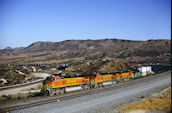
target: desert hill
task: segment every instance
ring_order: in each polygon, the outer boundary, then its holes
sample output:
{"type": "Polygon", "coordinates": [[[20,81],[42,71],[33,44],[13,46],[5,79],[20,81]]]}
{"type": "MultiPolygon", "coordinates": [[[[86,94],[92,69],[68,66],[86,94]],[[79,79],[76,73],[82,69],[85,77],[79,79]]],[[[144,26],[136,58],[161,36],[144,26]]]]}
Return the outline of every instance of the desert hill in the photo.
{"type": "MultiPolygon", "coordinates": [[[[37,42],[33,43],[27,47],[23,48],[11,49],[4,49],[0,50],[0,57],[2,60],[1,64],[2,63],[51,63],[66,62],[66,61],[78,59],[79,60],[90,60],[111,59],[125,59],[131,59],[131,57],[138,59],[144,59],[148,57],[151,59],[152,58],[157,59],[155,58],[160,58],[162,61],[162,57],[167,62],[169,62],[170,58],[169,58],[171,51],[171,40],[158,40],[136,41],[129,40],[109,39],[102,39],[100,40],[68,40],[60,42],[37,42]]],[[[161,62],[159,61],[157,60],[157,62],[161,62]]]]}
{"type": "MultiPolygon", "coordinates": [[[[159,40],[137,41],[128,40],[108,39],[104,39],[100,40],[68,40],[60,42],[36,42],[32,44],[27,47],[15,48],[15,49],[8,47],[4,49],[0,50],[0,60],[1,60],[0,64],[55,64],[66,63],[70,65],[62,74],[69,75],[88,74],[94,72],[102,73],[111,72],[116,72],[130,70],[136,70],[140,64],[154,64],[158,63],[169,64],[171,63],[171,40],[159,40]]],[[[0,70],[1,74],[0,79],[5,79],[8,83],[4,84],[0,80],[0,86],[10,85],[27,82],[29,80],[33,80],[38,78],[30,76],[33,70],[31,66],[20,66],[0,65],[0,70]],[[18,70],[26,74],[24,75],[18,73],[18,70]]],[[[51,72],[51,68],[57,68],[57,66],[51,67],[50,65],[45,68],[48,72],[51,72]]],[[[38,73],[41,67],[37,66],[39,67],[35,67],[38,73]]],[[[42,69],[41,72],[45,72],[42,69]]],[[[59,72],[56,69],[55,72],[59,72]]]]}

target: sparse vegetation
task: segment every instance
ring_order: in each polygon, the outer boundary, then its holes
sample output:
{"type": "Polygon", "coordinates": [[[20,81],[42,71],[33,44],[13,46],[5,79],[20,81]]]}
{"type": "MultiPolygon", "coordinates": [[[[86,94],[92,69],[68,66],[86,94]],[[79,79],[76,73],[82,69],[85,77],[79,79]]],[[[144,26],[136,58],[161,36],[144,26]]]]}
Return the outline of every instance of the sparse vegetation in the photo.
{"type": "Polygon", "coordinates": [[[162,111],[166,113],[170,113],[171,111],[171,88],[169,88],[169,89],[162,93],[163,92],[161,92],[157,94],[159,96],[153,96],[146,99],[145,100],[143,96],[142,98],[141,96],[142,100],[130,103],[125,103],[115,107],[115,109],[117,109],[119,113],[124,113],[128,112],[128,113],[132,112],[131,113],[138,110],[150,111],[154,111],[154,112],[158,111],[162,111]]]}
{"type": "Polygon", "coordinates": [[[69,61],[76,60],[78,61],[78,59],[83,60],[98,60],[108,58],[114,59],[118,58],[122,60],[126,59],[127,58],[132,58],[127,60],[127,62],[131,62],[130,60],[132,60],[132,62],[138,63],[140,62],[145,63],[158,63],[156,62],[163,63],[170,63],[171,61],[170,52],[171,54],[171,40],[159,40],[137,41],[126,40],[110,39],[104,39],[102,40],[69,40],[61,42],[36,42],[25,48],[17,49],[18,50],[12,49],[13,50],[10,49],[0,50],[0,55],[1,63],[36,63],[40,64],[47,63],[45,64],[60,63],[64,63],[69,61]]]}
{"type": "MultiPolygon", "coordinates": [[[[128,70],[136,70],[137,64],[141,64],[160,63],[170,64],[171,60],[171,54],[170,56],[171,50],[171,40],[159,40],[137,41],[126,40],[110,39],[103,39],[101,40],[70,40],[59,42],[36,42],[32,44],[27,47],[18,49],[6,49],[0,50],[0,57],[1,61],[0,64],[6,63],[15,64],[27,64],[31,63],[40,64],[68,64],[71,66],[63,73],[67,75],[86,74],[94,72],[106,73],[107,72],[114,72],[128,70]]],[[[8,83],[3,84],[0,80],[0,87],[3,86],[18,84],[39,79],[39,77],[35,77],[30,74],[34,70],[30,67],[14,66],[15,67],[0,65],[0,79],[2,78],[6,79],[8,83]],[[25,75],[20,74],[19,71],[25,74],[25,75]]],[[[44,71],[50,73],[55,73],[59,70],[52,71],[51,68],[58,68],[51,66],[46,66],[44,71]]],[[[42,67],[35,67],[37,71],[42,67]]]]}
{"type": "Polygon", "coordinates": [[[72,62],[70,65],[70,66],[65,72],[64,70],[64,74],[69,75],[85,74],[89,74],[93,72],[103,73],[112,72],[116,72],[128,70],[135,70],[137,66],[138,65],[128,63],[119,59],[117,60],[102,60],[96,61],[98,60],[81,61],[72,62]]]}
{"type": "Polygon", "coordinates": [[[10,101],[19,99],[23,99],[31,97],[40,96],[40,92],[31,92],[27,93],[20,93],[9,95],[2,95],[0,98],[0,103],[7,102],[5,101],[10,101]]]}
{"type": "Polygon", "coordinates": [[[24,83],[28,81],[32,81],[38,79],[40,79],[40,77],[35,77],[30,74],[32,71],[27,71],[29,70],[25,69],[21,66],[10,66],[0,65],[0,70],[1,76],[0,74],[0,79],[2,78],[6,80],[7,82],[8,83],[3,83],[1,80],[0,85],[0,87],[12,85],[20,84],[24,83]],[[23,73],[25,74],[20,74],[23,73]],[[19,71],[16,71],[17,70],[19,71]],[[22,73],[19,73],[20,72],[22,73]]]}

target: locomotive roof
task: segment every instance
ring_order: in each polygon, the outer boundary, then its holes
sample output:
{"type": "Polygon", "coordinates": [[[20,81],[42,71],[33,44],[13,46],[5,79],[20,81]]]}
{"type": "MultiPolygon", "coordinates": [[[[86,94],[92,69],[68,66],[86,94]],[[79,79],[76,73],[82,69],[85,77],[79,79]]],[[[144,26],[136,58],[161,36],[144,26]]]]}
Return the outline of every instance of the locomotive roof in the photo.
{"type": "Polygon", "coordinates": [[[50,76],[60,76],[62,78],[68,78],[81,77],[85,77],[90,75],[73,75],[69,76],[71,75],[63,76],[59,74],[53,74],[50,76]]]}
{"type": "MultiPolygon", "coordinates": [[[[63,76],[60,74],[53,74],[50,76],[60,76],[62,78],[70,78],[79,77],[83,77],[94,76],[96,75],[89,74],[75,75],[69,75],[63,76]]],[[[129,72],[130,71],[121,71],[123,72],[119,72],[111,73],[113,72],[107,73],[102,73],[98,74],[101,76],[102,75],[114,74],[117,74],[129,72]]]]}
{"type": "Polygon", "coordinates": [[[69,76],[64,76],[64,78],[68,78],[81,77],[86,77],[90,75],[70,75],[72,76],[67,75],[69,76]]]}

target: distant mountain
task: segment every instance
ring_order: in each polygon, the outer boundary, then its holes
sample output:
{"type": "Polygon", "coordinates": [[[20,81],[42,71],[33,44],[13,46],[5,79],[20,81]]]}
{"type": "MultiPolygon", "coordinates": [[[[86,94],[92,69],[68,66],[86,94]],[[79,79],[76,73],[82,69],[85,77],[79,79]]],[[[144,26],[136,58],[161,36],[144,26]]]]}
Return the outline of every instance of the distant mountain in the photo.
{"type": "Polygon", "coordinates": [[[5,56],[11,55],[12,56],[8,58],[9,62],[16,62],[19,60],[15,59],[14,61],[14,55],[16,59],[16,57],[20,57],[25,63],[30,62],[32,62],[32,60],[24,61],[24,59],[28,57],[29,54],[30,58],[34,58],[38,60],[33,60],[33,62],[42,61],[40,62],[45,62],[51,60],[55,60],[53,61],[75,58],[81,58],[87,60],[93,60],[107,58],[118,58],[139,57],[156,57],[160,56],[169,55],[171,52],[171,40],[157,40],[137,41],[128,40],[110,39],[102,39],[100,40],[68,40],[60,42],[37,42],[33,43],[27,47],[23,48],[13,49],[6,49],[0,50],[0,57],[1,59],[5,58],[6,60],[5,56]]]}
{"type": "Polygon", "coordinates": [[[9,47],[3,48],[7,50],[12,50],[14,48],[12,48],[8,46],[9,47]]]}

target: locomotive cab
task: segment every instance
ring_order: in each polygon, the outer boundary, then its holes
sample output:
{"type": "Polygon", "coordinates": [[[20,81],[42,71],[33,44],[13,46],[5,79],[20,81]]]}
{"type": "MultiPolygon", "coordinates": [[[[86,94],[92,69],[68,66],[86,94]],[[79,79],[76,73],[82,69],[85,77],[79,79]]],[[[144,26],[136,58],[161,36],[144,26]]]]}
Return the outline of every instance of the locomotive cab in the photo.
{"type": "Polygon", "coordinates": [[[49,76],[43,81],[42,88],[42,93],[45,94],[50,92],[54,86],[55,83],[56,85],[58,80],[59,82],[61,78],[59,77],[61,76],[55,76],[54,74],[50,76],[49,76]]]}

